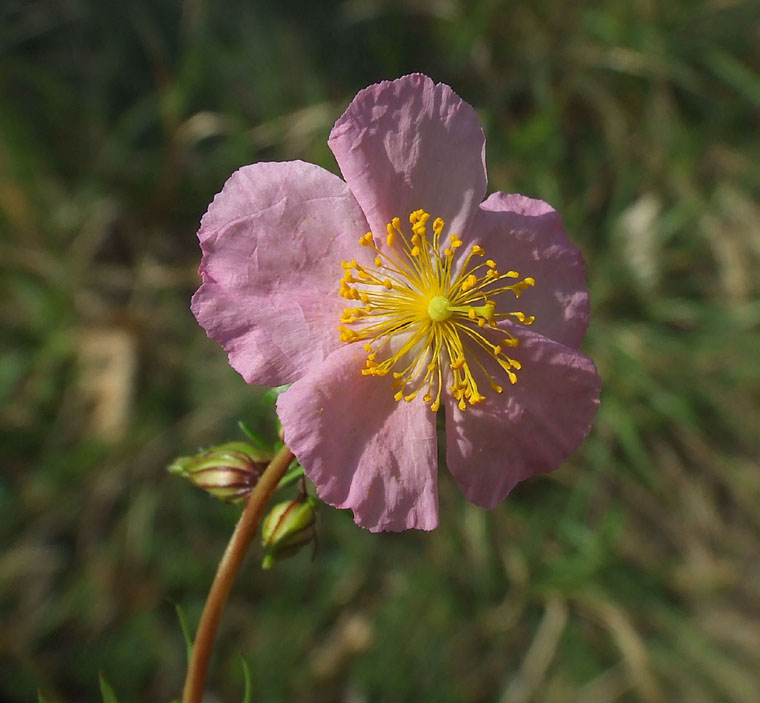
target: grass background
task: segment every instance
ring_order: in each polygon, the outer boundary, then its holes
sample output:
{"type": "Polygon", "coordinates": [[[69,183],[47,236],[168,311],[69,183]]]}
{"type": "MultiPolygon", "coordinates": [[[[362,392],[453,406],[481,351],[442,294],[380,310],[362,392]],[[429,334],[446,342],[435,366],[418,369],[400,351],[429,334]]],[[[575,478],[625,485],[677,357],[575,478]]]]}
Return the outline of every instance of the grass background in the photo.
{"type": "Polygon", "coordinates": [[[432,534],[372,535],[354,527],[349,515],[326,507],[320,514],[320,552],[313,564],[305,554],[267,573],[259,572],[256,553],[245,562],[223,622],[209,683],[209,702],[241,699],[240,654],[251,664],[256,701],[599,703],[618,701],[749,703],[760,700],[760,138],[760,5],[750,0],[633,0],[500,2],[493,0],[158,1],[5,0],[0,13],[0,700],[30,702],[40,686],[51,701],[97,701],[97,671],[104,670],[123,701],[168,701],[182,689],[184,649],[173,603],[182,604],[193,624],[239,509],[216,502],[164,471],[172,457],[237,436],[237,418],[273,431],[270,401],[243,383],[188,313],[199,257],[194,232],[208,202],[234,168],[260,160],[304,159],[337,170],[325,142],[331,126],[359,87],[417,69],[449,84],[478,110],[488,136],[489,189],[529,194],[555,204],[587,258],[594,316],[584,350],[595,359],[606,385],[592,437],[560,472],[525,483],[489,514],[467,505],[445,472],[441,477],[441,528],[432,534]]]}

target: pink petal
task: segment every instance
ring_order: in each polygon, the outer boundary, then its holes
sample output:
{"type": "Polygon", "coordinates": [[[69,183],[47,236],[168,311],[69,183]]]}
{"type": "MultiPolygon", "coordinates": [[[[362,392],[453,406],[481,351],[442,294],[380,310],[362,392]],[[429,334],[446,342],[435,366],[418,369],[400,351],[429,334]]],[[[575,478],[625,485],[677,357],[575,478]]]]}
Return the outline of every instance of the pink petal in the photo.
{"type": "Polygon", "coordinates": [[[392,377],[380,378],[360,375],[366,358],[359,345],[351,344],[338,349],[278,398],[277,409],[283,427],[285,440],[304,467],[306,474],[314,482],[320,499],[339,508],[352,508],[356,523],[373,531],[399,531],[412,528],[431,530],[438,525],[437,476],[437,446],[435,416],[423,403],[393,401],[392,377]]]}
{"type": "Polygon", "coordinates": [[[486,363],[494,379],[505,389],[499,395],[483,384],[485,401],[461,412],[452,397],[448,396],[446,407],[447,465],[468,500],[489,510],[503,500],[517,483],[537,473],[554,470],[579,447],[589,431],[598,407],[601,381],[591,360],[573,349],[513,325],[510,329],[520,340],[520,347],[508,350],[508,355],[522,364],[517,383],[512,386],[494,363],[486,363]]]}
{"type": "Polygon", "coordinates": [[[368,256],[357,240],[369,228],[346,184],[336,176],[316,166],[298,161],[283,163],[261,163],[242,168],[231,176],[204,216],[199,234],[203,256],[200,271],[203,283],[192,300],[192,311],[207,333],[227,350],[231,366],[249,383],[276,385],[291,382],[327,357],[339,344],[337,327],[343,306],[338,295],[342,258],[368,256]]]}
{"type": "Polygon", "coordinates": [[[583,340],[588,325],[589,302],[584,263],[581,253],[568,239],[559,214],[545,202],[520,195],[511,195],[498,192],[491,195],[482,205],[472,224],[467,244],[478,243],[485,249],[486,257],[493,259],[501,272],[516,270],[524,277],[534,277],[535,286],[524,291],[511,309],[521,311],[536,318],[531,330],[577,349],[583,340]]]}
{"type": "Polygon", "coordinates": [[[373,232],[383,234],[392,217],[400,217],[408,228],[408,214],[417,209],[424,209],[434,217],[442,217],[448,225],[447,231],[462,234],[484,195],[486,186],[485,137],[474,109],[458,97],[446,84],[435,84],[427,76],[416,74],[373,85],[359,92],[332,130],[328,143],[337,160],[343,175],[366,215],[373,232]]]}

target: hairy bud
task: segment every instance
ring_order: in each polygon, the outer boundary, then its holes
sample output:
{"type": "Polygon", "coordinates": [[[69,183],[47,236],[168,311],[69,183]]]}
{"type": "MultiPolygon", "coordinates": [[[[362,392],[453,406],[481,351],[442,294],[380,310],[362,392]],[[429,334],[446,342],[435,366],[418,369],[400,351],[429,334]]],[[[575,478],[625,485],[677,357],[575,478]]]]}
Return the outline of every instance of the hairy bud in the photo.
{"type": "Polygon", "coordinates": [[[315,524],[316,520],[316,501],[312,498],[304,496],[293,500],[277,503],[265,517],[262,524],[262,541],[265,551],[262,567],[267,570],[276,562],[295,554],[305,545],[313,541],[316,536],[315,524]]]}
{"type": "Polygon", "coordinates": [[[236,441],[214,446],[195,455],[177,458],[168,468],[170,473],[181,476],[218,499],[230,502],[237,502],[247,497],[255,486],[271,458],[271,453],[260,450],[248,443],[236,441]]]}

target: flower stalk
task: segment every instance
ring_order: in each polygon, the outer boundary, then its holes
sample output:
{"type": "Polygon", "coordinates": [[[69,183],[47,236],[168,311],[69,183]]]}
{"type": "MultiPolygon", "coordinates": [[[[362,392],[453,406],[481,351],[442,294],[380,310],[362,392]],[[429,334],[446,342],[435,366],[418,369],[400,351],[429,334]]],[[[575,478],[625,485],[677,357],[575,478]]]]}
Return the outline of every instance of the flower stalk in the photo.
{"type": "Polygon", "coordinates": [[[236,575],[259,525],[264,511],[293,458],[293,454],[287,446],[283,446],[268,465],[251,494],[219,564],[203,610],[193,646],[182,697],[182,703],[201,703],[208,665],[219,621],[236,575]]]}

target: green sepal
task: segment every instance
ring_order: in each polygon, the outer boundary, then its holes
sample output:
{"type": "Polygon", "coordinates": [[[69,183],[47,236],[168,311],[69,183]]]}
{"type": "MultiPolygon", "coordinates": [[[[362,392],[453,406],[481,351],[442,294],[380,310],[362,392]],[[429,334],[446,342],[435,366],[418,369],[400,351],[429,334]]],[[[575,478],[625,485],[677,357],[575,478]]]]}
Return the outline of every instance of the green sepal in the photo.
{"type": "Polygon", "coordinates": [[[277,486],[277,491],[281,490],[296,483],[304,474],[303,468],[300,464],[296,464],[294,468],[287,472],[279,482],[277,486]]]}
{"type": "Polygon", "coordinates": [[[269,447],[267,441],[262,436],[255,433],[247,424],[242,421],[238,421],[238,427],[243,432],[253,445],[261,451],[268,451],[269,447]]]}

